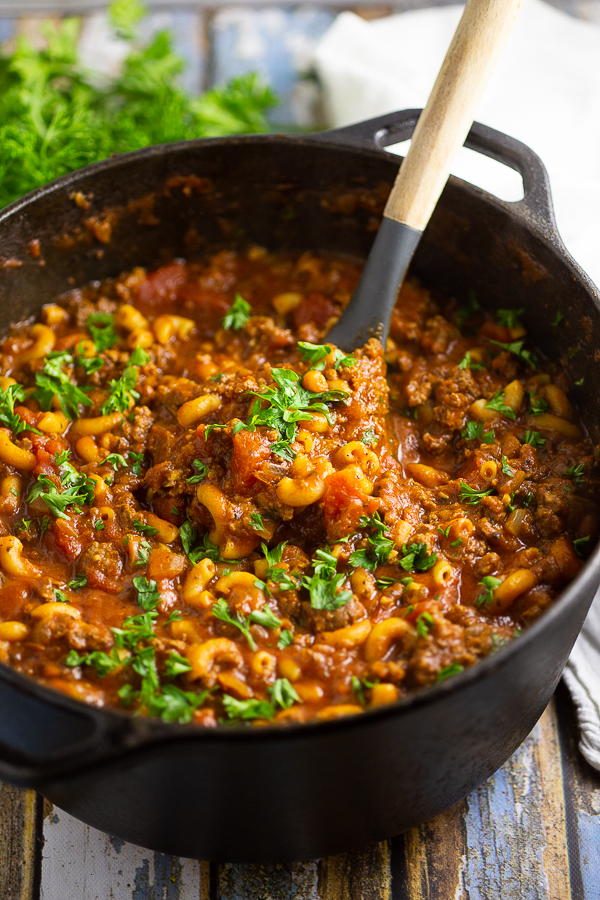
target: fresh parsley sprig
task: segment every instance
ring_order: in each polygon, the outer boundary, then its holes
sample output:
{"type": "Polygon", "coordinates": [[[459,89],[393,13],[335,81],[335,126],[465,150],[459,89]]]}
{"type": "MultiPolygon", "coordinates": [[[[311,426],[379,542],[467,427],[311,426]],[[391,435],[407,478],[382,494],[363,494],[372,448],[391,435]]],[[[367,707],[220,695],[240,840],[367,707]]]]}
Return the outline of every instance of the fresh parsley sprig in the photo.
{"type": "Polygon", "coordinates": [[[68,450],[62,455],[57,458],[61,491],[49,476],[44,474],[38,475],[36,483],[32,487],[26,499],[29,504],[38,499],[42,500],[56,518],[70,519],[65,510],[71,508],[72,512],[83,513],[83,507],[93,502],[95,482],[83,473],[78,472],[68,460],[68,450]]]}
{"type": "Polygon", "coordinates": [[[79,405],[90,407],[93,403],[80,387],[72,383],[70,376],[64,369],[74,367],[74,357],[67,351],[57,351],[47,355],[43,369],[36,372],[35,379],[36,387],[32,394],[33,398],[37,400],[41,408],[46,411],[50,410],[55,397],[58,398],[63,413],[70,419],[79,418],[79,405]]]}
{"type": "Polygon", "coordinates": [[[11,430],[15,436],[26,430],[39,434],[40,432],[25,421],[14,411],[15,403],[23,402],[26,396],[24,388],[19,384],[13,384],[0,393],[0,423],[11,430]]]}
{"type": "Polygon", "coordinates": [[[478,505],[484,497],[492,494],[494,490],[493,486],[488,489],[480,489],[474,488],[465,482],[461,482],[460,489],[460,495],[461,499],[467,502],[471,506],[478,505]]]}
{"type": "Polygon", "coordinates": [[[119,340],[119,336],[114,330],[114,316],[110,314],[98,313],[91,313],[86,320],[86,326],[95,345],[98,352],[103,352],[116,344],[119,340]]]}
{"type": "Polygon", "coordinates": [[[109,383],[110,391],[109,395],[101,407],[100,411],[103,416],[115,412],[127,412],[140,398],[140,394],[135,388],[139,378],[139,368],[147,363],[151,357],[139,346],[130,357],[127,365],[119,379],[112,379],[109,383]]]}
{"type": "Polygon", "coordinates": [[[504,403],[503,390],[499,389],[494,395],[485,405],[485,408],[493,410],[513,420],[517,419],[515,410],[511,407],[504,403]]]}
{"type": "Polygon", "coordinates": [[[252,315],[252,309],[249,303],[237,292],[234,302],[229,311],[222,320],[222,327],[226,330],[240,330],[250,319],[252,315]]]}

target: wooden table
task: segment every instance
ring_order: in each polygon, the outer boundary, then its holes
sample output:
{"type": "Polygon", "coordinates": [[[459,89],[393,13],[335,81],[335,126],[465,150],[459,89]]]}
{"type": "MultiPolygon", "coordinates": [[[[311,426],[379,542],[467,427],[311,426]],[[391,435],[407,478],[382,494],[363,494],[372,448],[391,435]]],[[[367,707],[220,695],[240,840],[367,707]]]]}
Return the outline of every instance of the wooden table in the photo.
{"type": "Polygon", "coordinates": [[[144,850],[85,826],[31,792],[0,784],[0,900],[288,900],[598,900],[600,896],[600,774],[587,765],[576,748],[578,737],[570,698],[562,685],[535,729],[511,759],[495,776],[448,812],[405,834],[360,851],[305,863],[257,866],[199,862],[144,850]]]}

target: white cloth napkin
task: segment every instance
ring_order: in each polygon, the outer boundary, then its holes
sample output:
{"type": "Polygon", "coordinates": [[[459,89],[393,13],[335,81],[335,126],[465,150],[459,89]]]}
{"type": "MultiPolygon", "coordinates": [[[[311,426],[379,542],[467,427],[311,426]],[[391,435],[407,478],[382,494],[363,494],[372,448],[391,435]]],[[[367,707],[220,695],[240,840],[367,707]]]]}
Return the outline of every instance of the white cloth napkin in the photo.
{"type": "MultiPolygon", "coordinates": [[[[507,45],[476,115],[477,120],[520,139],[539,154],[549,171],[558,226],[568,250],[596,282],[600,285],[600,27],[570,17],[539,0],[526,0],[507,45]]],[[[340,13],[315,50],[315,64],[324,89],[329,122],[336,127],[402,109],[424,106],[463,9],[459,6],[448,6],[408,12],[368,22],[349,12],[340,13]]],[[[600,770],[600,597],[599,593],[568,663],[564,676],[577,708],[582,735],[580,749],[590,764],[600,770]]],[[[523,195],[519,177],[502,166],[464,149],[452,172],[509,201],[523,195]]]]}

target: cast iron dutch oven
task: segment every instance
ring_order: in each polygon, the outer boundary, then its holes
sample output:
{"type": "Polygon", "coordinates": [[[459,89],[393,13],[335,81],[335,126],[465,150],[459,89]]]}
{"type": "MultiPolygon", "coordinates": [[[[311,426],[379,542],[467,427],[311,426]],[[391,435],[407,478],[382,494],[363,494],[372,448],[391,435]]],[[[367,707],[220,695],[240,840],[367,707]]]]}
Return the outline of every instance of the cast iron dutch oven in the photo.
{"type": "MultiPolygon", "coordinates": [[[[556,603],[517,640],[464,673],[388,707],[341,720],[285,727],[201,729],[93,708],[49,690],[0,664],[0,777],[36,789],[60,807],[92,826],[148,848],[188,857],[243,862],[299,860],[344,851],[394,835],[445,810],[487,779],[521,744],[548,703],[591,602],[599,577],[600,555],[597,547],[581,572],[556,603]]],[[[211,250],[254,242],[275,249],[316,249],[365,258],[399,162],[382,148],[411,136],[419,111],[409,110],[343,129],[306,137],[264,136],[191,141],[148,149],[108,160],[61,179],[7,208],[0,216],[1,334],[14,322],[36,314],[43,303],[71,287],[118,274],[137,265],[154,267],[175,257],[193,258],[211,250]],[[92,205],[84,211],[74,194],[83,194],[92,205]],[[40,240],[39,258],[32,240],[40,240]]],[[[488,307],[521,307],[533,342],[551,359],[566,361],[574,382],[586,376],[574,395],[595,444],[600,440],[600,309],[597,290],[566,252],[555,227],[546,172],[534,152],[509,137],[475,123],[466,144],[521,172],[526,197],[518,203],[505,203],[451,176],[411,267],[428,287],[462,299],[472,289],[488,307]],[[565,317],[560,328],[550,326],[559,310],[565,317]]]]}

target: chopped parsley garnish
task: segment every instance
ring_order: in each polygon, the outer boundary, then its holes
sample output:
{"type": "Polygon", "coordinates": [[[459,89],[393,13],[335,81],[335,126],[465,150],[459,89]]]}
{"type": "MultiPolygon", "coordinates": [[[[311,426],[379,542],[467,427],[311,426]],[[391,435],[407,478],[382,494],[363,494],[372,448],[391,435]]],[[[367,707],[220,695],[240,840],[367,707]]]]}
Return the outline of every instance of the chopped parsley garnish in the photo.
{"type": "Polygon", "coordinates": [[[352,598],[352,592],[348,590],[344,590],[338,591],[347,576],[343,573],[339,573],[332,578],[324,578],[315,572],[310,579],[307,575],[303,578],[301,583],[309,592],[311,605],[314,609],[333,610],[337,609],[346,604],[352,598]]]}
{"type": "Polygon", "coordinates": [[[481,311],[481,305],[477,299],[475,291],[469,290],[467,298],[467,303],[456,311],[456,322],[461,329],[467,321],[481,311]]]}
{"type": "Polygon", "coordinates": [[[281,621],[269,607],[265,605],[261,610],[255,610],[249,615],[248,620],[253,623],[257,624],[269,629],[277,629],[282,623],[281,621]]]}
{"type": "Polygon", "coordinates": [[[72,383],[69,375],[64,372],[63,367],[69,367],[74,365],[73,355],[66,351],[48,353],[45,361],[44,368],[35,375],[36,388],[31,396],[38,401],[42,410],[50,411],[54,398],[58,398],[62,411],[70,420],[79,417],[79,405],[91,406],[92,402],[82,389],[72,383]]]}
{"type": "Polygon", "coordinates": [[[111,453],[103,460],[103,464],[108,464],[112,466],[115,472],[117,471],[119,466],[123,467],[123,468],[127,467],[127,462],[122,454],[115,453],[111,453]]]}
{"type": "MultiPolygon", "coordinates": [[[[188,518],[180,528],[179,532],[180,538],[184,551],[193,565],[197,564],[202,559],[207,558],[217,562],[221,562],[226,561],[221,558],[218,546],[211,542],[208,534],[204,535],[201,543],[197,544],[198,538],[197,531],[188,518]]],[[[228,562],[235,563],[234,559],[228,562]]]]}
{"type": "Polygon", "coordinates": [[[10,429],[15,436],[26,430],[32,431],[39,434],[39,431],[25,422],[14,410],[15,403],[24,401],[26,395],[23,387],[18,384],[13,384],[0,393],[0,424],[10,429]]]}
{"type": "Polygon", "coordinates": [[[513,420],[516,420],[516,411],[504,403],[503,394],[503,390],[501,389],[485,404],[485,408],[491,409],[513,420]]]}
{"type": "Polygon", "coordinates": [[[573,546],[577,554],[581,557],[583,556],[583,551],[587,549],[587,545],[590,540],[590,535],[577,539],[573,540],[573,546]]]}
{"type": "Polygon", "coordinates": [[[65,594],[65,593],[61,590],[55,587],[54,592],[55,602],[69,603],[71,602],[69,598],[65,594]]]}
{"type": "Polygon", "coordinates": [[[575,386],[582,386],[584,383],[585,378],[583,377],[580,378],[580,379],[574,382],[575,386]]]}
{"type": "Polygon", "coordinates": [[[264,523],[260,514],[258,513],[252,513],[250,516],[250,524],[254,530],[262,531],[266,530],[265,529],[264,523]]]}
{"type": "Polygon", "coordinates": [[[428,547],[426,543],[422,542],[414,542],[409,545],[405,543],[402,548],[402,555],[398,561],[399,565],[406,571],[415,571],[424,572],[433,567],[437,560],[437,552],[428,553],[428,547]]]}
{"type": "Polygon", "coordinates": [[[490,340],[491,343],[516,356],[533,370],[537,370],[539,368],[539,364],[534,352],[524,349],[525,340],[516,341],[509,343],[504,343],[491,339],[490,340]]]}
{"type": "Polygon", "coordinates": [[[133,579],[133,584],[137,592],[137,601],[141,608],[147,611],[155,609],[160,602],[161,598],[160,592],[157,589],[157,585],[154,580],[150,580],[142,576],[138,576],[133,579]]]}
{"type": "Polygon", "coordinates": [[[250,319],[252,315],[252,309],[249,303],[243,299],[244,298],[237,292],[234,302],[229,311],[222,320],[222,327],[226,330],[240,330],[250,319]]]}
{"type": "Polygon", "coordinates": [[[280,649],[284,649],[287,647],[292,645],[294,641],[293,635],[291,631],[287,629],[283,629],[280,634],[279,639],[276,646],[280,649]]]}
{"type": "Polygon", "coordinates": [[[112,314],[94,313],[89,315],[86,321],[86,326],[95,345],[99,353],[110,348],[119,341],[119,337],[114,330],[114,318],[112,314]]]}
{"type": "Polygon", "coordinates": [[[489,575],[491,576],[484,576],[478,584],[484,588],[484,590],[477,599],[477,605],[483,605],[481,604],[491,605],[493,601],[493,591],[501,585],[502,579],[489,575]]]}
{"type": "Polygon", "coordinates": [[[474,506],[479,504],[484,497],[493,493],[495,487],[491,487],[488,489],[477,489],[472,487],[465,482],[461,482],[460,489],[460,494],[461,500],[467,501],[469,505],[474,506]]]}
{"type": "Polygon", "coordinates": [[[575,485],[580,486],[585,483],[585,478],[583,474],[584,470],[584,465],[585,464],[581,463],[577,465],[572,465],[568,468],[564,474],[572,477],[575,485]]]}
{"type": "Polygon", "coordinates": [[[352,689],[354,692],[361,705],[366,705],[366,701],[364,691],[366,689],[371,690],[378,681],[369,681],[364,678],[360,678],[354,675],[351,680],[352,689]]]}
{"type": "Polygon", "coordinates": [[[79,589],[87,585],[87,577],[83,575],[77,575],[70,581],[66,585],[68,589],[75,590],[79,589]]]}
{"type": "Polygon", "coordinates": [[[212,605],[211,610],[214,616],[221,621],[225,622],[239,629],[246,638],[252,651],[257,651],[257,646],[249,630],[249,620],[237,613],[232,614],[225,599],[221,598],[212,605]]]}
{"type": "Polygon", "coordinates": [[[165,663],[164,671],[167,677],[174,678],[191,670],[191,666],[187,659],[174,651],[171,651],[165,663]]]}
{"type": "Polygon", "coordinates": [[[425,611],[417,616],[415,623],[418,635],[421,637],[427,637],[429,631],[433,626],[434,622],[433,618],[429,612],[425,611]]]}
{"type": "Polygon", "coordinates": [[[101,519],[97,520],[94,524],[94,530],[99,531],[104,530],[105,526],[105,522],[101,519]]]}
{"type": "Polygon", "coordinates": [[[457,547],[463,544],[463,540],[460,537],[449,545],[452,547],[457,547]]]}
{"type": "Polygon", "coordinates": [[[451,528],[451,524],[449,525],[448,525],[446,529],[443,528],[439,526],[437,530],[445,537],[448,537],[451,528]]]}
{"type": "Polygon", "coordinates": [[[436,680],[438,683],[461,672],[464,671],[464,666],[456,662],[445,667],[439,671],[436,680]]]}
{"type": "MultiPolygon", "coordinates": [[[[328,344],[322,345],[302,341],[297,343],[303,359],[307,361],[311,364],[311,368],[317,371],[322,371],[325,366],[325,359],[333,350],[333,346],[328,344]]],[[[356,364],[357,360],[352,354],[346,355],[337,348],[334,355],[333,366],[336,370],[343,366],[350,367],[356,364]]]]}
{"type": "Polygon", "coordinates": [[[302,702],[300,697],[288,679],[280,678],[275,681],[272,687],[268,689],[271,700],[261,700],[254,698],[243,700],[238,699],[226,694],[223,697],[223,705],[229,720],[238,719],[244,720],[261,719],[273,720],[278,708],[285,709],[290,707],[296,702],[302,702]]]}
{"type": "Polygon", "coordinates": [[[135,519],[133,523],[134,528],[141,533],[150,536],[158,534],[158,529],[155,527],[142,522],[139,520],[135,519]]]}
{"type": "Polygon", "coordinates": [[[139,377],[139,367],[145,365],[151,357],[139,346],[130,357],[127,365],[119,379],[110,379],[110,394],[101,407],[100,411],[103,416],[115,412],[127,412],[140,398],[139,392],[134,389],[139,377]]]}
{"type": "Polygon", "coordinates": [[[80,342],[76,349],[75,365],[82,368],[87,378],[88,377],[95,372],[101,369],[103,365],[103,360],[96,356],[86,357],[83,348],[83,342],[80,342]]]}
{"type": "Polygon", "coordinates": [[[551,326],[555,327],[559,325],[564,319],[564,317],[561,312],[557,312],[555,319],[551,324],[551,326]]]}
{"type": "Polygon", "coordinates": [[[484,423],[471,420],[466,423],[466,427],[462,430],[461,435],[464,439],[469,440],[481,439],[482,443],[489,444],[494,442],[495,438],[495,434],[493,429],[485,433],[484,432],[484,423]]]}
{"type": "Polygon", "coordinates": [[[371,429],[367,429],[369,430],[365,431],[360,440],[364,444],[368,446],[373,443],[377,441],[377,434],[371,429]]]}
{"type": "Polygon", "coordinates": [[[86,475],[77,471],[69,461],[62,454],[59,466],[59,474],[62,490],[58,489],[55,483],[46,475],[42,474],[38,475],[37,482],[33,485],[26,499],[26,503],[31,503],[38,498],[43,501],[56,518],[70,519],[66,512],[70,506],[73,512],[82,513],[84,505],[89,505],[93,502],[95,482],[86,475]]]}
{"type": "Polygon", "coordinates": [[[508,309],[498,309],[496,314],[498,323],[503,327],[510,328],[522,327],[522,323],[520,319],[525,310],[521,308],[519,309],[510,308],[508,309]]]}
{"type": "Polygon", "coordinates": [[[524,436],[520,437],[520,441],[524,444],[528,444],[534,448],[542,448],[546,442],[546,439],[542,438],[540,432],[537,431],[527,430],[524,436]]]}
{"type": "Polygon", "coordinates": [[[388,535],[388,528],[381,519],[379,512],[369,517],[362,516],[359,521],[363,528],[372,529],[375,533],[367,538],[369,546],[364,549],[357,550],[352,553],[349,560],[350,565],[354,567],[362,567],[373,573],[378,564],[386,564],[395,545],[393,540],[388,535]]]}
{"type": "Polygon", "coordinates": [[[70,667],[82,665],[87,665],[93,667],[96,671],[99,677],[103,678],[113,673],[117,668],[121,667],[123,663],[119,655],[117,648],[114,648],[108,653],[101,651],[95,651],[88,654],[80,654],[75,650],[71,650],[68,654],[65,660],[65,664],[70,667]]]}
{"type": "Polygon", "coordinates": [[[510,468],[507,457],[504,455],[502,455],[502,467],[501,469],[502,473],[510,477],[514,477],[515,471],[510,468]]]}
{"type": "Polygon", "coordinates": [[[348,397],[348,392],[338,390],[319,392],[308,391],[301,384],[301,376],[292,370],[283,368],[272,368],[271,375],[277,387],[267,387],[263,392],[250,392],[256,397],[245,426],[249,431],[254,431],[259,425],[277,431],[280,441],[271,446],[272,452],[282,455],[291,451],[289,444],[295,439],[297,423],[301,421],[310,421],[315,413],[322,413],[332,425],[333,421],[327,402],[340,401],[348,397]]]}
{"type": "Polygon", "coordinates": [[[316,551],[312,561],[315,573],[319,575],[322,578],[332,578],[336,573],[337,563],[337,559],[328,549],[321,548],[316,551]]]}
{"type": "Polygon", "coordinates": [[[194,459],[193,464],[196,474],[186,479],[187,483],[198,483],[205,479],[209,471],[209,466],[197,459],[194,459]]]}
{"type": "Polygon", "coordinates": [[[137,453],[129,451],[128,455],[133,461],[132,470],[135,475],[140,476],[141,474],[141,465],[143,460],[144,454],[143,452],[137,453]]]}
{"type": "Polygon", "coordinates": [[[529,400],[530,404],[530,413],[533,415],[538,415],[543,413],[548,410],[548,405],[547,401],[535,394],[530,394],[529,400]]]}
{"type": "Polygon", "coordinates": [[[483,369],[485,367],[480,363],[474,363],[471,358],[471,351],[466,351],[465,355],[458,365],[458,368],[462,370],[469,368],[475,371],[483,369]]]}

